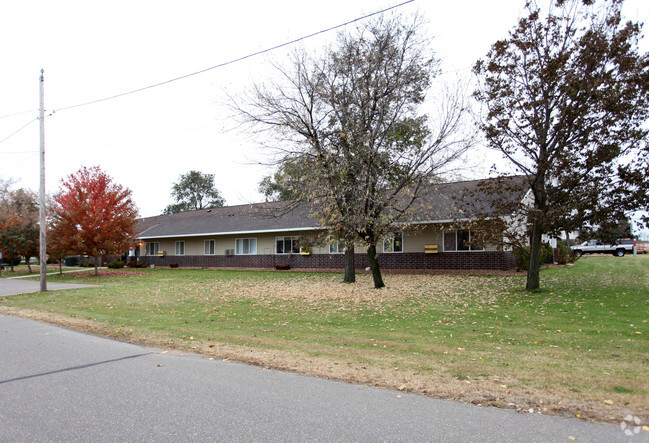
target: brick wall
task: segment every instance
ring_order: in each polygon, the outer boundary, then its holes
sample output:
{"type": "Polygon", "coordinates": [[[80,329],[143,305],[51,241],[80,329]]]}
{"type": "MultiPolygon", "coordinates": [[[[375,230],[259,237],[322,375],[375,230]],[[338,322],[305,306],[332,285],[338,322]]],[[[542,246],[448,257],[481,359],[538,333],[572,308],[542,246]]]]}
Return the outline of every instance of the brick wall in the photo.
{"type": "MultiPolygon", "coordinates": [[[[317,254],[306,256],[295,254],[288,255],[254,255],[224,256],[220,255],[208,256],[178,256],[156,257],[145,256],[140,258],[144,262],[158,266],[168,266],[172,264],[177,264],[181,267],[269,268],[273,268],[279,265],[288,265],[292,268],[344,269],[345,262],[343,254],[317,254]]],[[[454,270],[471,269],[496,270],[508,270],[516,267],[516,260],[512,252],[490,251],[458,252],[433,254],[411,253],[379,254],[379,262],[382,269],[409,269],[413,270],[436,269],[454,270]]],[[[356,266],[359,270],[370,266],[366,254],[356,254],[356,266]]]]}

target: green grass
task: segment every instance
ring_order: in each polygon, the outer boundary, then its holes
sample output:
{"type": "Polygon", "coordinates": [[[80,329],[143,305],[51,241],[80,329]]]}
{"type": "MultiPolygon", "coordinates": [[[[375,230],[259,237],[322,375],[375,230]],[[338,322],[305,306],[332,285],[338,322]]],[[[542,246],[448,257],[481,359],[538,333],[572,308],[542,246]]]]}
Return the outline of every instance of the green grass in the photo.
{"type": "Polygon", "coordinates": [[[104,335],[254,362],[259,364],[378,385],[396,387],[479,403],[532,406],[545,411],[577,411],[582,415],[611,420],[626,411],[639,415],[648,408],[649,384],[649,257],[583,257],[574,266],[543,269],[540,293],[524,293],[524,276],[413,275],[386,275],[387,289],[373,290],[369,275],[361,275],[356,285],[343,285],[340,274],[164,269],[107,272],[99,278],[83,273],[49,277],[49,281],[96,283],[97,287],[0,298],[0,311],[53,319],[104,335]]]}
{"type": "MultiPolygon", "coordinates": [[[[15,265],[12,272],[11,267],[3,268],[0,272],[0,278],[4,278],[21,277],[29,275],[39,275],[39,264],[34,262],[31,266],[31,272],[29,272],[29,268],[26,264],[15,265]]],[[[59,265],[47,265],[46,268],[48,273],[57,272],[59,271],[59,265]]],[[[64,268],[66,270],[75,269],[77,268],[64,268]]]]}

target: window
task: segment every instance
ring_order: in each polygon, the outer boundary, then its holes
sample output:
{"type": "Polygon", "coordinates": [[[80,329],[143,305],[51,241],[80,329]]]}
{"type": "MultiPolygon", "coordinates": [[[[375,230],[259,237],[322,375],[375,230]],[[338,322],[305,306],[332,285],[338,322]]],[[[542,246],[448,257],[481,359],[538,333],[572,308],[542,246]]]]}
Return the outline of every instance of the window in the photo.
{"type": "Polygon", "coordinates": [[[185,255],[185,242],[183,241],[176,241],[175,244],[175,255],[179,255],[180,256],[185,255]]]}
{"type": "Polygon", "coordinates": [[[152,256],[154,256],[158,254],[159,250],[159,243],[157,242],[153,242],[149,243],[146,243],[145,250],[145,255],[152,256]]]}
{"type": "Polygon", "coordinates": [[[204,243],[204,255],[215,255],[215,240],[206,240],[204,243]]]}
{"type": "Polygon", "coordinates": [[[257,238],[243,238],[241,239],[235,239],[235,251],[236,255],[257,255],[257,238]]]}
{"type": "Polygon", "coordinates": [[[283,254],[298,253],[300,252],[298,242],[298,237],[276,237],[276,254],[283,254]]]}
{"type": "Polygon", "coordinates": [[[392,253],[403,252],[403,236],[401,232],[397,232],[391,234],[384,239],[383,246],[383,253],[392,253]]]}
{"type": "Polygon", "coordinates": [[[473,234],[471,231],[461,230],[455,231],[444,231],[444,251],[476,251],[483,250],[483,248],[475,244],[470,244],[473,240],[473,234]]]}
{"type": "Polygon", "coordinates": [[[341,246],[339,241],[333,241],[335,242],[329,244],[329,253],[332,254],[336,254],[341,253],[343,252],[343,248],[341,246]]]}

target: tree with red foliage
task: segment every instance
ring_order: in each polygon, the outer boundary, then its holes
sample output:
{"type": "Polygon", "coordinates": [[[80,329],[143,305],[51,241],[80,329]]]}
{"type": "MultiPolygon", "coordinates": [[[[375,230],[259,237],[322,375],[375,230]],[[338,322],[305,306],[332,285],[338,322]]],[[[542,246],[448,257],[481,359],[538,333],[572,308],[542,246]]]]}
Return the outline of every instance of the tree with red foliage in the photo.
{"type": "Polygon", "coordinates": [[[54,197],[54,204],[51,212],[52,216],[51,231],[54,237],[53,244],[61,245],[69,253],[86,254],[95,258],[95,275],[97,275],[98,262],[101,256],[120,253],[127,250],[133,245],[136,221],[138,210],[131,198],[131,191],[113,182],[110,176],[97,166],[89,168],[84,167],[74,174],[70,174],[61,184],[61,190],[54,197]]]}
{"type": "Polygon", "coordinates": [[[31,257],[37,257],[39,253],[39,228],[37,224],[21,223],[14,223],[4,228],[0,234],[0,240],[3,250],[7,251],[7,255],[13,268],[14,259],[24,256],[28,268],[28,272],[32,273],[30,261],[31,257]]]}
{"type": "Polygon", "coordinates": [[[52,220],[49,221],[47,233],[47,253],[49,257],[59,262],[59,273],[62,274],[62,265],[66,256],[74,254],[73,239],[70,239],[63,230],[62,224],[54,224],[52,220]]]}
{"type": "Polygon", "coordinates": [[[13,270],[14,263],[20,262],[20,257],[24,256],[31,274],[30,257],[38,256],[39,244],[38,212],[39,213],[37,198],[33,192],[25,189],[11,190],[12,181],[0,181],[0,250],[3,254],[3,261],[11,264],[13,270]]]}

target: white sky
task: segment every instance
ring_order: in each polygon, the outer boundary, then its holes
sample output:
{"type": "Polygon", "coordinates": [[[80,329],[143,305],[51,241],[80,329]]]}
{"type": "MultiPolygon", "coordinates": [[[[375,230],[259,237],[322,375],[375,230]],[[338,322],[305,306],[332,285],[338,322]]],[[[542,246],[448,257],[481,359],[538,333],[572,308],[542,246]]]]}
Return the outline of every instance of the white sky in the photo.
{"type": "MultiPolygon", "coordinates": [[[[216,174],[216,185],[229,205],[262,201],[257,189],[260,179],[272,170],[254,163],[264,159],[258,138],[234,128],[224,104],[225,91],[233,95],[270,75],[269,61],[284,62],[288,49],[284,49],[152,89],[111,100],[67,110],[63,108],[119,94],[188,74],[328,28],[399,3],[403,0],[330,0],[326,2],[240,0],[227,2],[214,0],[113,0],[109,2],[86,0],[19,0],[0,3],[0,52],[3,68],[0,72],[0,116],[28,112],[0,119],[0,141],[30,122],[26,128],[0,143],[0,179],[19,179],[18,186],[39,190],[39,129],[38,118],[40,69],[45,69],[45,107],[48,113],[59,110],[45,120],[47,193],[56,193],[61,179],[83,166],[98,165],[117,182],[130,189],[143,217],[156,215],[171,202],[170,185],[189,170],[216,174]]],[[[525,0],[417,0],[398,9],[401,13],[421,12],[428,21],[433,43],[447,77],[468,76],[475,61],[484,56],[492,43],[506,35],[520,15],[525,0]]],[[[649,1],[627,0],[626,15],[633,20],[649,21],[649,1]]],[[[335,39],[336,30],[303,42],[308,49],[316,49],[335,39]]],[[[492,158],[483,161],[484,169],[475,172],[475,178],[486,176],[492,158]]]]}

